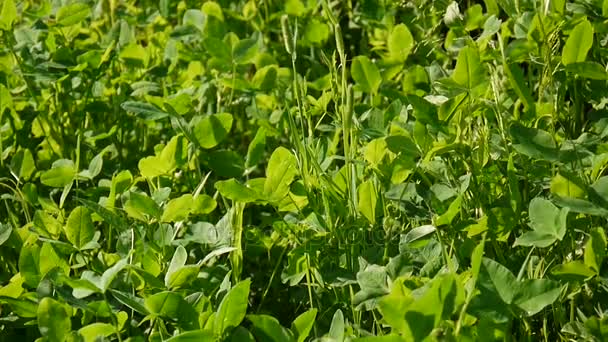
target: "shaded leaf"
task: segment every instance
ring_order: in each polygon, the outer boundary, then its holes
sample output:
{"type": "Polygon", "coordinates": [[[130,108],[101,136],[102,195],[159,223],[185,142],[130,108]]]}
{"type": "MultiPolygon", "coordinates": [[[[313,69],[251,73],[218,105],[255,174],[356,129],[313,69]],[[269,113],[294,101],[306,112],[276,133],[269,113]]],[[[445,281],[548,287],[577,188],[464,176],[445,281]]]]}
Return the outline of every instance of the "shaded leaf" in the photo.
{"type": "Polygon", "coordinates": [[[539,129],[526,127],[517,123],[512,125],[509,131],[514,140],[514,148],[519,152],[532,158],[553,161],[558,161],[558,151],[553,137],[547,132],[539,129]]]}
{"type": "Polygon", "coordinates": [[[29,149],[19,149],[17,153],[12,157],[10,165],[11,171],[15,174],[22,180],[28,180],[33,173],[36,169],[35,162],[32,154],[29,149]]]}
{"type": "Polygon", "coordinates": [[[457,60],[456,66],[452,75],[452,79],[458,84],[465,88],[470,92],[471,90],[485,81],[485,71],[481,63],[479,52],[474,47],[466,46],[460,50],[457,60]]]}
{"type": "Polygon", "coordinates": [[[589,238],[585,245],[584,256],[584,262],[588,267],[592,269],[599,274],[601,267],[606,255],[607,241],[606,235],[603,228],[595,228],[590,231],[589,238]]]}
{"type": "Polygon", "coordinates": [[[210,115],[200,118],[196,121],[193,121],[193,133],[202,148],[209,149],[216,146],[227,137],[233,124],[233,118],[231,114],[225,113],[219,113],[221,114],[210,115]]]}
{"type": "Polygon", "coordinates": [[[127,201],[124,206],[125,210],[129,216],[142,221],[147,222],[150,218],[159,219],[161,216],[161,210],[158,206],[155,201],[146,195],[134,192],[131,192],[127,201]]]}
{"type": "Polygon", "coordinates": [[[240,64],[245,64],[250,63],[257,53],[258,47],[257,40],[253,39],[241,39],[233,48],[232,55],[235,63],[240,64]]]}
{"type": "Polygon", "coordinates": [[[605,68],[597,62],[589,61],[585,61],[583,62],[579,62],[573,63],[566,65],[566,70],[569,72],[581,77],[596,80],[608,80],[608,73],[605,68]]]}
{"type": "Polygon", "coordinates": [[[133,113],[147,120],[156,120],[163,119],[169,115],[155,106],[151,104],[143,102],[133,101],[127,101],[121,104],[121,106],[125,111],[133,113]]]}
{"type": "Polygon", "coordinates": [[[368,57],[364,56],[357,56],[353,61],[351,67],[351,75],[353,79],[361,89],[363,91],[369,93],[375,94],[377,93],[382,80],[381,76],[376,66],[368,57]]]}
{"type": "Polygon", "coordinates": [[[276,318],[266,315],[248,315],[247,319],[252,322],[252,327],[251,329],[254,336],[260,341],[283,342],[289,342],[293,340],[293,333],[289,330],[283,327],[276,318]]]}

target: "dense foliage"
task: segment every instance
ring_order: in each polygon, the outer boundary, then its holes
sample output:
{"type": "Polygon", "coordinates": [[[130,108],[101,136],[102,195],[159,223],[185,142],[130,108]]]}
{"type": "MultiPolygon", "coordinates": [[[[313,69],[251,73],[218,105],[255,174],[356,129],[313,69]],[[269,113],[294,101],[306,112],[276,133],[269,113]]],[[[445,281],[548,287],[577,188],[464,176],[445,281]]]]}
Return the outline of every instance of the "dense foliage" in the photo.
{"type": "Polygon", "coordinates": [[[263,341],[608,340],[608,279],[606,226],[608,215],[608,0],[493,0],[458,2],[443,0],[318,0],[180,0],[0,0],[0,341],[263,341]]]}

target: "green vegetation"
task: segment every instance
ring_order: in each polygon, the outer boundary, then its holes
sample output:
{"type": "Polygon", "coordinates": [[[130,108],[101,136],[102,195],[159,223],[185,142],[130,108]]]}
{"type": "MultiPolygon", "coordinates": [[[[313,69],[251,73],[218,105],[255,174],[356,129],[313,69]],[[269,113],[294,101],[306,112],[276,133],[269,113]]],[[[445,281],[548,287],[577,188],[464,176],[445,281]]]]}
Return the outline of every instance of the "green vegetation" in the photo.
{"type": "Polygon", "coordinates": [[[434,341],[523,341],[608,340],[608,277],[606,228],[608,220],[608,0],[489,0],[454,3],[447,0],[317,0],[159,0],[0,0],[0,341],[434,341]]]}

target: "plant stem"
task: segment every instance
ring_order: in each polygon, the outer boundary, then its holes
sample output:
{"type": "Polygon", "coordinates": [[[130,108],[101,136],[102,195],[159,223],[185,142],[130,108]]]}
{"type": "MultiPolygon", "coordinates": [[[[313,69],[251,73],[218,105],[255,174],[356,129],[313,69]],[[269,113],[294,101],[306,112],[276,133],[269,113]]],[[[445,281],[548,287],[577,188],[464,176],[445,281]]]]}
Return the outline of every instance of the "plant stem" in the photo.
{"type": "Polygon", "coordinates": [[[236,249],[230,253],[230,258],[232,269],[232,274],[233,280],[236,284],[240,279],[242,270],[243,254],[242,245],[243,223],[243,212],[245,207],[245,203],[238,202],[234,202],[232,210],[232,217],[233,237],[232,246],[236,249]]]}

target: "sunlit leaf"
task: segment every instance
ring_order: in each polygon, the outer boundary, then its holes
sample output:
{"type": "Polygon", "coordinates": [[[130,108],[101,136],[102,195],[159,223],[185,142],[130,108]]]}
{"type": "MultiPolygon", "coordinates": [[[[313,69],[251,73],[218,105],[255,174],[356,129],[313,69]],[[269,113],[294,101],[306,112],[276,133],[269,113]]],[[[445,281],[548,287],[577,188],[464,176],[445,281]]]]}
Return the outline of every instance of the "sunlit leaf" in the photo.
{"type": "Polygon", "coordinates": [[[593,43],[593,28],[590,22],[586,19],[578,23],[570,33],[562,52],[562,64],[567,65],[579,62],[584,62],[593,43]]]}

